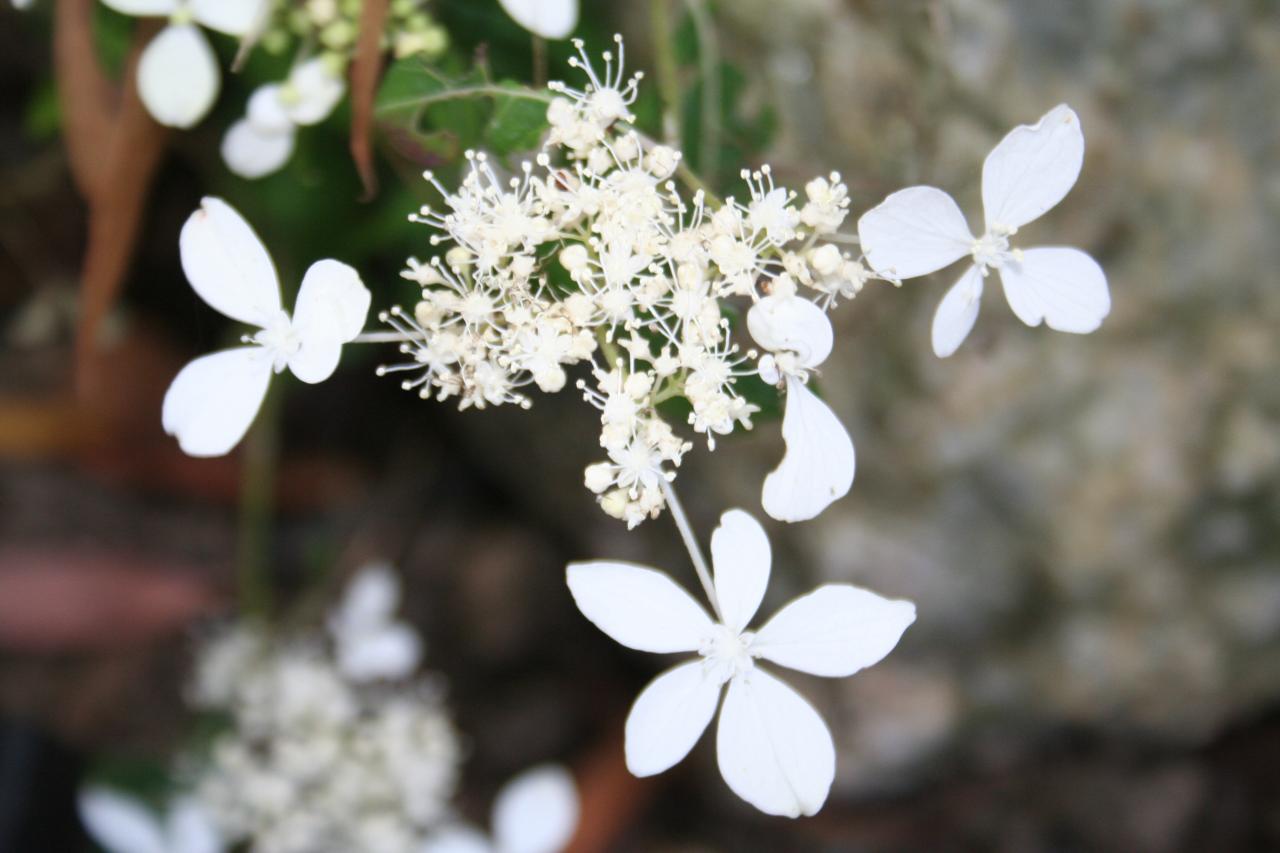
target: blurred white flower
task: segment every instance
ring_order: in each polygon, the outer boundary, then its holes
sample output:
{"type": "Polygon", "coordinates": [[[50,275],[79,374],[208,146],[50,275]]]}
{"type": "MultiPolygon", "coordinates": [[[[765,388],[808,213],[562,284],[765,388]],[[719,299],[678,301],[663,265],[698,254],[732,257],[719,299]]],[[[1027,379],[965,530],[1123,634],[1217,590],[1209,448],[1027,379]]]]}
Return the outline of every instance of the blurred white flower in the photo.
{"type": "Polygon", "coordinates": [[[761,525],[743,510],[729,510],[710,541],[719,619],[713,620],[691,596],[661,571],[631,564],[603,561],[570,564],[566,579],[580,611],[601,630],[626,647],[656,653],[698,652],[700,658],[674,667],[653,680],[637,698],[626,721],[626,763],[633,775],[648,776],[665,771],[685,757],[710,723],[727,684],[717,735],[717,759],[724,779],[736,794],[765,813],[794,817],[815,814],[824,803],[834,777],[835,753],[831,735],[821,717],[805,699],[756,663],[760,659],[819,676],[846,677],[886,657],[916,616],[911,602],[886,599],[851,585],[827,584],[787,604],[757,632],[746,631],[764,596],[770,574],[771,548],[761,525]]]}
{"type": "Polygon", "coordinates": [[[913,278],[939,270],[969,254],[974,262],[944,296],[933,319],[932,346],[938,357],[951,356],[968,335],[978,315],[984,280],[992,268],[999,273],[1006,298],[1015,314],[1030,327],[1043,323],[1056,330],[1083,334],[1096,330],[1111,308],[1106,275],[1094,259],[1083,251],[1069,247],[1011,248],[1009,239],[1021,227],[1052,209],[1076,183],[1083,161],[1084,140],[1077,114],[1064,104],[1053,108],[1034,125],[1014,128],[990,153],[984,162],[982,188],[986,231],[975,239],[955,201],[942,190],[924,185],[897,191],[859,219],[858,230],[867,262],[878,274],[894,280],[913,278]]]}
{"type": "Polygon", "coordinates": [[[139,94],[151,115],[161,124],[182,128],[192,127],[208,113],[219,91],[220,73],[215,53],[197,24],[239,38],[249,35],[263,22],[270,8],[270,0],[103,0],[104,4],[123,14],[140,17],[166,17],[170,22],[149,43],[140,57],[137,74],[139,94]]]}
{"type": "Polygon", "coordinates": [[[259,331],[244,341],[250,345],[226,350],[192,360],[174,379],[164,398],[162,420],[166,432],[177,437],[184,452],[194,456],[217,456],[229,452],[244,435],[265,398],[271,374],[288,368],[303,382],[318,383],[329,377],[337,367],[343,344],[355,338],[363,327],[371,297],[354,269],[335,260],[318,260],[305,273],[292,317],[281,307],[279,283],[269,254],[249,225],[234,209],[219,199],[207,197],[184,225],[180,237],[181,259],[187,278],[198,295],[214,309],[231,318],[258,327],[259,331]]]}
{"type": "Polygon", "coordinates": [[[108,853],[220,853],[225,847],[204,808],[193,798],[179,797],[171,801],[164,816],[159,816],[135,798],[102,787],[91,787],[78,794],[78,810],[82,821],[91,838],[108,853]]]}
{"type": "Polygon", "coordinates": [[[422,642],[416,631],[409,625],[394,618],[400,603],[400,580],[390,565],[379,563],[363,567],[351,581],[343,598],[329,618],[329,630],[334,640],[338,668],[350,681],[358,683],[380,680],[397,680],[407,677],[417,669],[422,657],[422,642]]]}
{"type": "Polygon", "coordinates": [[[285,165],[293,153],[297,127],[315,124],[325,119],[334,109],[346,92],[346,84],[335,59],[319,55],[294,67],[286,81],[261,86],[250,96],[245,117],[232,125],[224,136],[221,151],[224,161],[232,172],[245,178],[256,179],[277,171],[285,165]]]}
{"type": "Polygon", "coordinates": [[[543,765],[525,771],[508,782],[498,793],[492,812],[492,837],[487,837],[474,827],[458,824],[450,825],[430,835],[420,847],[417,853],[558,853],[569,843],[578,825],[580,806],[576,786],[568,771],[556,765],[543,765]]]}
{"type": "Polygon", "coordinates": [[[503,9],[521,26],[535,35],[547,39],[556,40],[565,38],[576,28],[579,14],[579,0],[500,0],[503,9]]]}
{"type": "Polygon", "coordinates": [[[832,349],[833,331],[827,315],[812,302],[792,294],[781,293],[760,299],[748,312],[747,325],[753,339],[768,352],[759,361],[760,376],[769,383],[784,382],[787,391],[782,431],[787,451],[778,467],[764,480],[761,502],[766,512],[775,519],[791,522],[813,519],[831,503],[847,493],[853,481],[856,461],[852,439],[831,410],[807,385],[808,372],[825,361],[832,349]]]}

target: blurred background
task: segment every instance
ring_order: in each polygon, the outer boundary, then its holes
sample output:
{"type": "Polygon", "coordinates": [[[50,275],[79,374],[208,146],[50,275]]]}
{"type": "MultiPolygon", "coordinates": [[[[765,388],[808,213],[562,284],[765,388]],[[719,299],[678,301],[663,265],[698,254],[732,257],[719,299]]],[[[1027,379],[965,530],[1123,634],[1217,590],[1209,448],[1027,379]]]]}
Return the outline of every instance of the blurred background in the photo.
{"type": "MultiPolygon", "coordinates": [[[[575,768],[603,850],[1280,850],[1280,444],[1280,9],[1270,0],[727,0],[672,6],[691,114],[703,108],[706,57],[714,63],[721,138],[685,140],[691,161],[723,189],[740,166],[769,161],[779,182],[797,188],[814,175],[838,170],[851,187],[853,219],[895,188],[935,183],[976,212],[982,157],[1007,130],[1065,100],[1081,115],[1088,147],[1080,183],[1024,240],[1085,247],[1108,271],[1114,309],[1099,332],[1083,338],[1023,327],[993,292],[971,339],[946,362],[931,355],[928,326],[948,276],[870,287],[832,314],[839,334],[822,389],[858,444],[859,472],[852,493],[810,524],[772,526],[776,578],[766,609],[822,581],[847,581],[918,602],[919,618],[893,656],[851,680],[796,680],[833,728],[839,757],[833,796],[819,817],[793,822],[761,816],[722,785],[708,738],[677,769],[634,781],[622,766],[622,718],[657,663],[618,648],[577,614],[562,583],[566,560],[610,556],[688,571],[666,516],[629,533],[597,509],[580,476],[594,456],[595,414],[571,393],[538,397],[533,408],[458,413],[372,377],[378,350],[353,351],[323,387],[277,381],[267,414],[241,450],[222,460],[190,460],[160,431],[160,397],[182,363],[225,342],[230,331],[192,295],[177,261],[177,230],[203,194],[222,195],[253,221],[289,283],[316,257],[335,256],[359,268],[378,308],[413,298],[398,274],[408,254],[429,254],[428,231],[404,220],[426,195],[412,160],[380,136],[380,192],[366,203],[347,151],[347,113],[300,136],[300,152],[282,173],[256,183],[230,176],[217,154],[221,135],[256,84],[280,70],[266,56],[227,78],[216,112],[197,129],[167,137],[154,180],[137,188],[139,233],[88,373],[77,386],[75,339],[90,215],[69,169],[53,71],[52,4],[0,15],[0,851],[80,850],[72,797],[85,769],[108,764],[137,775],[165,762],[191,730],[181,691],[200,626],[235,606],[237,565],[264,563],[283,602],[376,556],[394,560],[407,578],[408,611],[426,636],[428,664],[449,681],[449,703],[470,750],[462,799],[482,815],[496,787],[520,768],[554,757],[575,768]]],[[[776,420],[689,456],[678,480],[694,525],[706,534],[726,507],[757,508],[760,481],[780,455],[776,420]]],[[[459,62],[481,50],[499,73],[525,74],[529,40],[490,0],[434,0],[459,62]]],[[[649,5],[584,0],[581,34],[599,49],[618,30],[635,67],[653,69],[649,5]]],[[[128,50],[130,21],[99,12],[98,37],[117,68],[128,50]]],[[[561,76],[568,45],[551,44],[552,78],[561,76]]]]}

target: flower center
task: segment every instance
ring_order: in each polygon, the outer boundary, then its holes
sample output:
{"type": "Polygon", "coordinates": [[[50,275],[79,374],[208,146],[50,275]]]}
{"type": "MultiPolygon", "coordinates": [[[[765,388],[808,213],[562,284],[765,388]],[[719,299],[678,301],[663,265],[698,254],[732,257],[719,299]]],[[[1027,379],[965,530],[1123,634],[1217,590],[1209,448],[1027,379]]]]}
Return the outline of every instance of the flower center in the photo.
{"type": "Polygon", "coordinates": [[[705,658],[707,666],[714,671],[721,681],[727,681],[732,678],[744,674],[753,668],[755,655],[753,650],[754,632],[736,632],[722,624],[717,624],[710,635],[704,641],[698,652],[705,658]]]}
{"type": "Polygon", "coordinates": [[[287,313],[281,310],[268,324],[252,337],[253,342],[265,348],[272,357],[274,369],[278,374],[284,369],[289,359],[301,349],[301,339],[294,328],[287,313]]]}
{"type": "Polygon", "coordinates": [[[1021,256],[1020,250],[1010,248],[1009,239],[1018,229],[995,225],[981,237],[974,241],[971,247],[971,254],[975,263],[983,268],[984,276],[987,269],[998,268],[1011,260],[1018,261],[1021,256]]]}

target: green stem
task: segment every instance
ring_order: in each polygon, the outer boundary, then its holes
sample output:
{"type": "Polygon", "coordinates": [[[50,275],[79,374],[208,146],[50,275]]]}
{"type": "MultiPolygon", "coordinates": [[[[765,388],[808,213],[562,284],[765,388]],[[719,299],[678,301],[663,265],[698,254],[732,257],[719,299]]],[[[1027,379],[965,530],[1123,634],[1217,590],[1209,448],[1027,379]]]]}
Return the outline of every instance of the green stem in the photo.
{"type": "Polygon", "coordinates": [[[651,33],[654,49],[658,89],[663,108],[662,113],[663,135],[669,145],[677,148],[681,147],[680,112],[681,108],[678,66],[674,50],[674,40],[670,17],[670,5],[673,0],[650,0],[651,24],[651,33]]]}
{"type": "Polygon", "coordinates": [[[701,139],[699,165],[700,170],[714,179],[718,173],[721,129],[720,123],[721,89],[720,66],[718,42],[714,25],[704,0],[686,0],[699,43],[698,53],[702,90],[700,109],[701,139]]]}
{"type": "Polygon", "coordinates": [[[532,39],[533,82],[534,88],[541,89],[547,85],[548,63],[545,39],[533,34],[532,39]]]}
{"type": "Polygon", "coordinates": [[[270,575],[270,547],[278,455],[280,403],[281,388],[277,387],[276,392],[268,394],[257,419],[245,440],[241,482],[237,552],[237,574],[238,592],[242,610],[249,615],[265,619],[269,617],[273,605],[270,575]]]}

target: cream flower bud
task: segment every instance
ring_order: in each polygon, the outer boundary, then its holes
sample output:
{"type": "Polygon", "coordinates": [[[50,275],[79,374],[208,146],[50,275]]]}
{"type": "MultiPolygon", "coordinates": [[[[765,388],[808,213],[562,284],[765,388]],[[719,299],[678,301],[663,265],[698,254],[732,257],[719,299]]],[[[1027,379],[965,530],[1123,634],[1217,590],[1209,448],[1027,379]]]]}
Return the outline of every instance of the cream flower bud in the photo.
{"type": "Polygon", "coordinates": [[[827,276],[834,274],[841,266],[843,259],[839,250],[834,244],[826,243],[812,250],[809,255],[809,260],[813,267],[820,275],[827,276]]]}
{"type": "Polygon", "coordinates": [[[579,243],[572,243],[562,250],[559,255],[559,259],[562,266],[567,270],[572,272],[583,267],[588,263],[589,257],[586,247],[579,243]]]}
{"type": "Polygon", "coordinates": [[[587,466],[584,473],[584,485],[595,494],[600,494],[610,487],[614,481],[611,465],[605,461],[587,466]]]}

